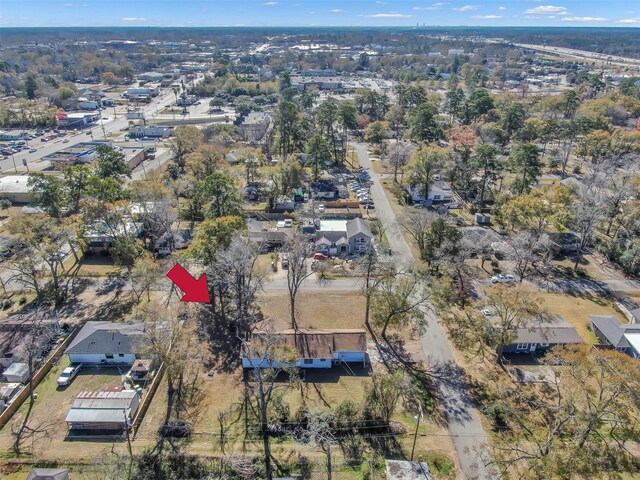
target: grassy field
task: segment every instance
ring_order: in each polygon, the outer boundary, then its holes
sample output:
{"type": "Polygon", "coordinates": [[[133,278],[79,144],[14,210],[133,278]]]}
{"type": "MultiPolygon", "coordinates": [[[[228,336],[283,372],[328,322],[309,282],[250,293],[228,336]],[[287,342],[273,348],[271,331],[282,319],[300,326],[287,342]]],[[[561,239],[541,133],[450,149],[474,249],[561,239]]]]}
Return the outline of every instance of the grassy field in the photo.
{"type": "Polygon", "coordinates": [[[542,304],[548,313],[560,315],[572,324],[578,331],[585,342],[592,344],[596,343],[596,338],[589,328],[590,322],[589,315],[617,315],[619,319],[624,317],[614,307],[611,299],[606,297],[594,295],[586,296],[574,296],[565,294],[553,293],[539,293],[542,300],[542,304]]]}

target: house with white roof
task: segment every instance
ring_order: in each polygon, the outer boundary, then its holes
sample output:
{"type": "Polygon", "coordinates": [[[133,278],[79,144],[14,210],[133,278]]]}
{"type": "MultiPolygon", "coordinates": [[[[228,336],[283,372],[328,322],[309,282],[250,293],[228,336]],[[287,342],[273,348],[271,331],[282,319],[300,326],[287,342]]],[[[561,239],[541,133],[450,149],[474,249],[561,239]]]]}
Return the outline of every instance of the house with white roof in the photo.
{"type": "Polygon", "coordinates": [[[591,329],[599,340],[601,344],[610,346],[616,350],[623,352],[637,359],[640,359],[640,324],[624,324],[614,315],[590,315],[591,325],[591,329]]]}
{"type": "Polygon", "coordinates": [[[320,227],[316,232],[316,239],[315,241],[316,251],[335,256],[364,253],[370,249],[372,240],[372,234],[371,229],[367,222],[360,218],[355,218],[350,220],[321,220],[320,227]]]}

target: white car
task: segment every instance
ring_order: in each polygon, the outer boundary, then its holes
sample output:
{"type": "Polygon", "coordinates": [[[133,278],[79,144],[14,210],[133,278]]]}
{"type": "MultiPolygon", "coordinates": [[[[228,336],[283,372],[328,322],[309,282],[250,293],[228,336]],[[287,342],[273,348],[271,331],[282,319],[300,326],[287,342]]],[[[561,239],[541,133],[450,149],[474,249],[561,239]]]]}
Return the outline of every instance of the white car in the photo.
{"type": "Polygon", "coordinates": [[[481,312],[485,317],[490,317],[492,316],[492,312],[488,309],[482,309],[481,312]]]}
{"type": "Polygon", "coordinates": [[[500,275],[496,275],[491,278],[492,283],[511,283],[515,281],[513,275],[509,274],[504,275],[502,274],[498,274],[500,275]]]}
{"type": "Polygon", "coordinates": [[[83,364],[77,364],[79,365],[71,366],[65,368],[57,380],[57,386],[68,386],[79,372],[83,364]]]}
{"type": "Polygon", "coordinates": [[[325,205],[321,204],[318,207],[318,212],[320,213],[324,213],[325,211],[325,205]]]}

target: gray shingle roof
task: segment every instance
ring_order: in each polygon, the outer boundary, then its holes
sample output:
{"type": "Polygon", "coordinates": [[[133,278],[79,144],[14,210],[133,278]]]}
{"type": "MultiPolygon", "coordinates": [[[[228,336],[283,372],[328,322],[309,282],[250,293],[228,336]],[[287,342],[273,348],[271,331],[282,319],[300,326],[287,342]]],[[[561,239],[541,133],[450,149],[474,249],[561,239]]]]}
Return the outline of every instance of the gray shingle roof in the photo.
{"type": "Polygon", "coordinates": [[[347,238],[350,238],[358,233],[362,233],[370,237],[372,236],[370,227],[367,222],[360,218],[354,218],[346,223],[346,228],[347,238]]]}
{"type": "Polygon", "coordinates": [[[65,353],[70,354],[128,354],[140,352],[140,345],[144,339],[144,325],[141,323],[123,324],[104,321],[89,321],[84,326],[67,349],[65,353]]]}
{"type": "Polygon", "coordinates": [[[592,323],[605,337],[611,345],[617,348],[628,348],[629,344],[624,337],[625,332],[640,332],[640,324],[624,324],[614,315],[591,315],[590,318],[592,323]]]}
{"type": "Polygon", "coordinates": [[[513,343],[535,343],[539,344],[543,343],[547,343],[551,345],[558,344],[579,344],[584,342],[574,327],[543,327],[532,330],[526,329],[518,329],[516,341],[513,343]]]}
{"type": "Polygon", "coordinates": [[[68,469],[43,468],[33,467],[27,477],[27,480],[67,480],[70,478],[68,469]]]}

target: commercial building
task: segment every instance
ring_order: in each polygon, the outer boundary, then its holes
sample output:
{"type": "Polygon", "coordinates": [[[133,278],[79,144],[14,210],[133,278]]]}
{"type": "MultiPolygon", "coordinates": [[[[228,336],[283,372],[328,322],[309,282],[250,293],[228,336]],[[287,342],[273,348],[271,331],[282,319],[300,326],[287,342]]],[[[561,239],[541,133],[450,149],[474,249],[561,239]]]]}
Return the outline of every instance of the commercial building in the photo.
{"type": "Polygon", "coordinates": [[[145,137],[160,138],[166,138],[171,136],[173,132],[174,127],[165,125],[132,125],[129,129],[129,135],[132,137],[141,138],[145,137]]]}
{"type": "Polygon", "coordinates": [[[42,160],[48,161],[53,164],[58,163],[91,163],[97,156],[96,150],[100,145],[112,146],[112,141],[102,140],[104,141],[81,142],[68,147],[43,157],[42,160]]]}
{"type": "Polygon", "coordinates": [[[9,200],[13,203],[23,204],[30,203],[36,199],[35,195],[32,187],[28,185],[28,176],[12,175],[0,177],[0,198],[9,200]]]}
{"type": "Polygon", "coordinates": [[[23,131],[19,131],[15,130],[16,131],[0,131],[0,141],[15,141],[24,139],[27,135],[27,133],[23,131]]]}
{"type": "Polygon", "coordinates": [[[245,140],[254,141],[259,141],[264,138],[271,122],[271,118],[269,114],[265,112],[252,112],[244,117],[239,117],[236,121],[237,128],[239,129],[245,140]]]}
{"type": "Polygon", "coordinates": [[[66,129],[83,128],[95,123],[100,119],[100,113],[76,112],[61,112],[56,115],[58,126],[66,129]]]}

